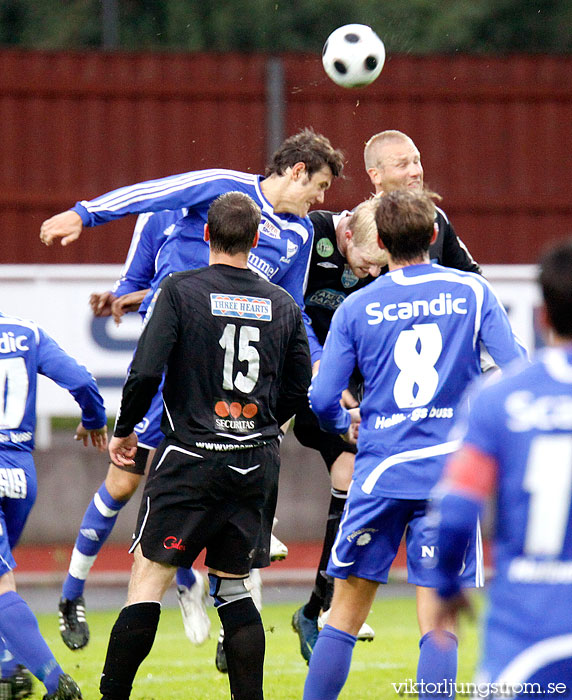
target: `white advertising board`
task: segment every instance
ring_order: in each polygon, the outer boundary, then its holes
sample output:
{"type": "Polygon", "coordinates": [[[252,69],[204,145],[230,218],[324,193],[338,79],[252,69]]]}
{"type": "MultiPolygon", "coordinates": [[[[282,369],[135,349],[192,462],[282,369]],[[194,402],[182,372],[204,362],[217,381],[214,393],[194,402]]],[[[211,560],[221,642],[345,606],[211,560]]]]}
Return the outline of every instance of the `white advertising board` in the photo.
{"type": "MultiPolygon", "coordinates": [[[[96,378],[103,394],[109,415],[114,415],[118,407],[122,385],[141,327],[139,314],[127,314],[120,326],[116,326],[111,318],[96,319],[92,316],[88,302],[91,292],[108,290],[120,274],[121,265],[0,265],[0,308],[2,312],[33,320],[46,330],[66,351],[88,367],[96,378]]],[[[513,327],[530,350],[534,349],[539,343],[534,320],[540,297],[535,280],[536,266],[485,266],[484,272],[508,310],[513,327]]],[[[38,413],[39,417],[76,415],[78,409],[69,394],[50,381],[42,378],[38,393],[38,413]]]]}

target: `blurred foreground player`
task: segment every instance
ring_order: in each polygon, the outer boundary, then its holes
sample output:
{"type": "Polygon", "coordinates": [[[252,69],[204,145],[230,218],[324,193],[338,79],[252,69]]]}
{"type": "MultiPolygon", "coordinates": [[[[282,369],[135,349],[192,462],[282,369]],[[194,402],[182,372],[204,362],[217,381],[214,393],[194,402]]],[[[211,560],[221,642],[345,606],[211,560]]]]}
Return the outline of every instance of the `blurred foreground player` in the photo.
{"type": "Polygon", "coordinates": [[[268,504],[276,501],[279,465],[278,442],[280,427],[304,403],[311,374],[309,349],[300,310],[288,294],[248,270],[246,257],[259,238],[260,209],[246,194],[231,191],[215,200],[209,210],[204,239],[210,240],[210,267],[168,276],[157,292],[124,389],[110,454],[115,464],[132,464],[137,442],[133,427],[144,414],[166,370],[162,427],[166,437],[156,453],[143,495],[133,548],[135,559],[126,603],[112,630],[100,687],[104,700],[124,700],[129,697],[136,671],[152,647],[160,615],[160,602],[178,566],[190,566],[204,547],[211,591],[225,632],[224,642],[231,692],[235,700],[257,700],[263,697],[264,632],[260,615],[245,584],[255,556],[268,566],[270,536],[273,514],[268,504]]]}
{"type": "Polygon", "coordinates": [[[28,668],[47,688],[44,700],[72,700],[82,697],[78,686],[61,668],[41,635],[34,614],[17,592],[13,570],[17,567],[12,552],[19,539],[36,498],[37,480],[32,454],[36,421],[36,402],[37,374],[45,375],[70,392],[81,408],[82,417],[74,438],[87,445],[88,437],[97,449],[103,452],[107,446],[107,428],[103,401],[91,374],[60,348],[55,341],[34,323],[0,313],[0,653],[2,676],[0,683],[0,698],[5,690],[15,699],[31,695],[31,680],[22,667],[28,668]]]}
{"type": "MultiPolygon", "coordinates": [[[[435,546],[435,532],[424,517],[430,492],[440,476],[444,459],[457,446],[447,436],[465,386],[480,373],[480,342],[484,344],[500,367],[525,354],[514,338],[506,313],[485,280],[476,274],[454,270],[429,263],[429,247],[435,238],[435,209],[429,193],[399,190],[380,197],[376,215],[378,234],[388,254],[389,272],[345,300],[334,315],[318,373],[310,390],[310,403],[324,429],[339,433],[356,432],[351,424],[360,420],[356,408],[351,415],[338,401],[356,364],[365,381],[354,475],[340,526],[326,573],[336,578],[330,618],[320,633],[311,658],[304,693],[305,700],[332,700],[338,697],[348,675],[356,636],[372,605],[379,583],[385,583],[403,535],[407,531],[408,581],[416,585],[418,621],[421,633],[418,678],[428,683],[456,676],[457,650],[454,619],[448,620],[445,644],[439,646],[435,638],[436,604],[434,570],[426,567],[435,546]]],[[[474,518],[470,538],[465,540],[464,583],[470,586],[481,585],[482,571],[479,566],[479,531],[474,518]]]]}
{"type": "Polygon", "coordinates": [[[541,319],[550,348],[540,352],[532,366],[519,367],[498,381],[489,382],[471,399],[468,419],[462,426],[464,433],[461,449],[450,459],[441,488],[438,571],[442,578],[439,588],[442,617],[469,606],[455,573],[462,558],[462,544],[472,521],[482,510],[485,500],[494,496],[494,530],[492,534],[496,574],[490,586],[482,655],[476,681],[491,684],[491,695],[500,696],[512,688],[518,696],[555,694],[569,696],[572,689],[572,241],[554,246],[541,261],[540,279],[544,302],[541,319]],[[523,692],[523,684],[536,684],[523,692]]]}

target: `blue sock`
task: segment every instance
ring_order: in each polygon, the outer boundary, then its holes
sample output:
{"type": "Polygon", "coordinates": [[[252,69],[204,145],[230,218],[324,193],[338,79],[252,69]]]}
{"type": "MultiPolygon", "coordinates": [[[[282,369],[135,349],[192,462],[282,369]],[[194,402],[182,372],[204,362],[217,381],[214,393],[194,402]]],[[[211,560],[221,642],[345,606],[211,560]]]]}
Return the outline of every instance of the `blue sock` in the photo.
{"type": "Polygon", "coordinates": [[[181,586],[185,586],[190,589],[194,584],[196,582],[196,578],[192,568],[188,568],[179,567],[176,572],[176,581],[177,585],[181,586]]]}
{"type": "Polygon", "coordinates": [[[64,582],[62,592],[62,597],[73,600],[83,594],[86,579],[98,553],[113,529],[118,513],[128,501],[118,501],[112,498],[103,483],[94,496],[84,515],[74,547],[67,576],[64,582]]]}
{"type": "Polygon", "coordinates": [[[63,672],[40,633],[36,618],[27,604],[14,590],[0,595],[0,634],[13,655],[17,658],[41,681],[45,684],[49,693],[56,693],[59,677],[63,672]]]}
{"type": "Polygon", "coordinates": [[[18,662],[7,647],[4,639],[0,635],[0,678],[8,678],[15,672],[18,662]]]}
{"type": "Polygon", "coordinates": [[[348,676],[353,652],[357,637],[326,624],[319,635],[310,660],[309,669],[304,688],[303,700],[335,700],[339,695],[348,676]]]}
{"type": "Polygon", "coordinates": [[[438,642],[436,631],[430,631],[421,638],[419,643],[420,651],[417,672],[417,679],[419,690],[419,700],[424,700],[428,698],[447,697],[454,697],[454,685],[457,673],[457,652],[458,642],[457,638],[453,633],[446,631],[441,632],[441,638],[438,642]]]}

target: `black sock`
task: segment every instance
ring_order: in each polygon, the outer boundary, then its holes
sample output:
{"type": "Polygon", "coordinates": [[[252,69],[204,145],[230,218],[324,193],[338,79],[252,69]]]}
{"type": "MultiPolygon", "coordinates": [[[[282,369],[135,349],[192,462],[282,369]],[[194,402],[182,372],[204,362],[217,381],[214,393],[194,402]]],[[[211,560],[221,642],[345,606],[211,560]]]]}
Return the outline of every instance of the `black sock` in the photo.
{"type": "Polygon", "coordinates": [[[234,700],[263,700],[263,670],[265,647],[265,640],[264,631],[260,615],[251,597],[247,597],[218,607],[217,611],[224,629],[224,640],[223,644],[227,662],[231,695],[234,700]]]}
{"type": "Polygon", "coordinates": [[[102,700],[128,700],[137,670],[152,648],[159,620],[161,605],[157,602],[145,602],[130,605],[122,609],[111,631],[106,658],[100,684],[100,691],[103,696],[102,700]]]}
{"type": "Polygon", "coordinates": [[[332,547],[334,543],[347,497],[347,491],[340,491],[332,488],[332,495],[330,503],[326,531],[319,565],[314,588],[309,601],[304,607],[303,614],[310,619],[318,617],[321,609],[327,609],[328,605],[328,598],[331,603],[331,594],[328,593],[328,586],[333,587],[328,582],[328,578],[325,572],[327,567],[332,547]]]}

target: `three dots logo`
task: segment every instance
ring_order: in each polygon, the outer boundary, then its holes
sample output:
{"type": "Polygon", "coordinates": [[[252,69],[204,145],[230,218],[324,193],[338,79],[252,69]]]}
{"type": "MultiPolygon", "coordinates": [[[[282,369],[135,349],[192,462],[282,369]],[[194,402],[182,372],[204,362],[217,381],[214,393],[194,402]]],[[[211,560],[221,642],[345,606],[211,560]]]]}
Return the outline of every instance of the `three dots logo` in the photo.
{"type": "Polygon", "coordinates": [[[251,402],[244,405],[238,402],[228,402],[220,399],[215,405],[214,410],[215,414],[221,418],[228,418],[229,416],[234,419],[244,418],[249,419],[253,418],[258,413],[258,408],[256,404],[251,402]]]}

